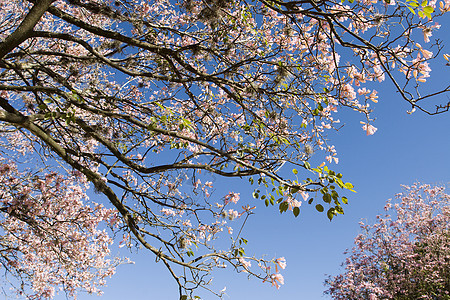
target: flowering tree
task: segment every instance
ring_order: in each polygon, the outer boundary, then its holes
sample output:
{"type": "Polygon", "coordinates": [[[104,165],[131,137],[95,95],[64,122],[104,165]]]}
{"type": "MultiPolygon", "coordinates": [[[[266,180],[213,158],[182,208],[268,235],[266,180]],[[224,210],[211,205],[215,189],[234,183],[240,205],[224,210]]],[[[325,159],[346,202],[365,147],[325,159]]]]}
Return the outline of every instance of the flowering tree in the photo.
{"type": "Polygon", "coordinates": [[[31,298],[51,298],[55,293],[55,287],[62,285],[69,296],[74,296],[77,289],[82,289],[90,293],[99,292],[98,285],[102,285],[107,277],[113,275],[116,264],[120,261],[108,259],[109,246],[112,242],[106,231],[98,229],[98,224],[103,221],[114,223],[118,221],[115,212],[100,205],[91,206],[87,205],[83,179],[70,177],[65,178],[53,172],[32,174],[20,173],[13,162],[0,160],[1,214],[0,226],[2,233],[0,240],[0,262],[3,268],[18,281],[20,288],[16,291],[21,295],[25,294],[31,298]]]}
{"type": "MultiPolygon", "coordinates": [[[[253,210],[254,203],[241,200],[238,191],[232,190],[223,195],[212,195],[215,176],[245,178],[257,186],[253,195],[268,205],[277,205],[280,212],[291,211],[297,217],[302,201],[314,202],[317,211],[326,211],[329,219],[343,212],[347,199],[340,191],[354,189],[331,165],[339,163],[335,148],[326,138],[326,131],[339,128],[338,109],[347,107],[361,113],[363,129],[368,135],[375,134],[370,104],[378,102],[374,84],[388,78],[403,99],[411,104],[411,112],[418,109],[432,115],[449,110],[449,103],[435,103],[450,87],[444,85],[441,90],[424,95],[420,89],[430,75],[430,60],[442,65],[450,58],[441,52],[443,43],[432,40],[432,33],[439,28],[438,19],[450,10],[450,2],[349,1],[262,1],[187,0],[183,1],[99,0],[0,0],[0,106],[2,165],[22,177],[6,197],[2,218],[34,225],[31,220],[60,218],[47,210],[22,217],[7,207],[46,190],[39,189],[39,180],[62,180],[68,192],[86,181],[115,208],[122,221],[123,246],[139,245],[149,250],[166,266],[179,286],[180,297],[187,299],[197,287],[207,287],[212,269],[227,266],[278,286],[284,282],[279,270],[286,266],[283,258],[258,258],[246,254],[240,230],[253,210]],[[325,163],[315,167],[308,161],[313,154],[325,163]],[[231,234],[231,244],[225,246],[220,238],[231,234]],[[15,197],[24,189],[31,191],[15,197]]],[[[78,207],[97,223],[108,218],[105,213],[83,208],[78,207]]],[[[67,205],[60,190],[52,201],[58,213],[67,205]]],[[[81,240],[92,241],[97,231],[83,231],[81,240]]],[[[23,270],[5,262],[10,273],[22,275],[23,270]]],[[[76,287],[78,283],[63,283],[61,278],[48,284],[76,287]]],[[[63,216],[77,223],[82,213],[63,216]]],[[[107,241],[102,247],[101,260],[107,252],[107,241]]],[[[39,294],[40,288],[33,283],[31,289],[39,294]]],[[[18,263],[26,255],[14,254],[18,263]]],[[[103,272],[93,274],[102,278],[109,272],[103,272]]],[[[33,281],[36,273],[28,273],[33,281]]]]}
{"type": "Polygon", "coordinates": [[[327,293],[335,299],[450,299],[450,195],[445,193],[445,188],[419,184],[409,187],[405,187],[405,192],[397,195],[399,202],[393,204],[389,201],[385,207],[386,211],[394,211],[391,215],[377,216],[378,222],[372,226],[361,223],[362,233],[355,238],[355,245],[350,256],[344,263],[345,273],[329,279],[325,282],[328,287],[327,293]]]}

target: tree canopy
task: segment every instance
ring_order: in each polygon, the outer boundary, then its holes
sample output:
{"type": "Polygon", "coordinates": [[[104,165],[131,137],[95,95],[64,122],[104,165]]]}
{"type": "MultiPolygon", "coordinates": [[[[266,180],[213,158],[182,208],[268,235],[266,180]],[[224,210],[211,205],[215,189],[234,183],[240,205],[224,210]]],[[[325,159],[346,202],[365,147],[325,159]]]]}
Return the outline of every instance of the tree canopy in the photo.
{"type": "Polygon", "coordinates": [[[446,194],[445,188],[426,185],[417,184],[412,186],[404,187],[404,192],[397,195],[397,201],[386,203],[385,210],[392,213],[377,217],[377,223],[368,225],[361,222],[362,233],[355,238],[355,245],[344,265],[346,271],[342,274],[334,277],[330,277],[326,283],[328,287],[327,293],[334,299],[450,299],[450,195],[446,194]]]}
{"type": "Polygon", "coordinates": [[[245,253],[246,239],[240,236],[240,229],[258,202],[241,202],[239,191],[231,190],[223,195],[212,195],[215,188],[210,176],[243,178],[256,186],[253,196],[267,206],[276,205],[279,211],[299,215],[301,202],[308,202],[330,219],[343,212],[348,200],[342,191],[355,189],[335,168],[339,156],[325,133],[341,128],[338,110],[349,109],[360,113],[362,128],[368,136],[376,133],[371,107],[378,102],[376,85],[388,80],[395,88],[399,97],[411,105],[410,113],[419,110],[430,115],[449,111],[450,104],[445,97],[450,85],[444,82],[441,90],[427,91],[426,85],[433,61],[438,68],[448,63],[450,56],[442,52],[443,42],[432,38],[440,26],[437,22],[450,8],[450,2],[386,1],[296,1],[154,0],[15,0],[0,2],[0,116],[1,138],[0,175],[2,210],[1,263],[9,274],[23,279],[17,290],[37,298],[50,298],[59,285],[71,295],[79,288],[94,292],[120,261],[106,259],[111,241],[103,227],[110,225],[125,247],[139,245],[147,249],[166,266],[178,285],[181,299],[193,296],[197,287],[207,288],[214,268],[230,267],[278,287],[285,282],[279,271],[287,265],[283,258],[258,258],[245,253]],[[84,189],[91,184],[112,206],[107,208],[89,201],[84,189]],[[316,166],[309,162],[312,156],[328,162],[316,166]],[[51,255],[37,259],[49,246],[51,255]],[[234,220],[243,220],[233,232],[234,220]],[[53,280],[41,274],[55,274],[53,280]],[[232,241],[223,246],[226,236],[232,241]]]}

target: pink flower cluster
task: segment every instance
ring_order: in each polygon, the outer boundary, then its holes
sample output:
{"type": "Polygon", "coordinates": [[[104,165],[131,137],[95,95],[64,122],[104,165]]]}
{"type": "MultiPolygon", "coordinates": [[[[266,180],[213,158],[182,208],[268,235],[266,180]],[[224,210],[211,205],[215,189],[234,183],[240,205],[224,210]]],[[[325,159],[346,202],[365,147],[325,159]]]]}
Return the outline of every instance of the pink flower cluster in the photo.
{"type": "Polygon", "coordinates": [[[450,283],[449,279],[450,261],[450,195],[446,193],[444,188],[425,185],[416,184],[404,187],[405,191],[397,196],[398,202],[393,203],[388,202],[385,208],[390,214],[383,216],[378,216],[378,222],[372,225],[361,224],[362,233],[355,238],[355,246],[344,264],[345,270],[343,274],[330,278],[325,282],[328,287],[326,293],[337,299],[448,299],[450,295],[450,283]]]}
{"type": "Polygon", "coordinates": [[[18,294],[33,299],[51,299],[59,290],[63,290],[71,297],[75,297],[77,289],[93,293],[101,293],[99,286],[105,284],[105,279],[115,273],[115,268],[119,261],[109,258],[112,239],[103,227],[107,224],[114,226],[119,222],[115,212],[95,203],[89,202],[81,183],[74,176],[64,177],[53,172],[38,176],[19,171],[15,164],[4,159],[0,159],[0,187],[2,194],[0,201],[0,228],[2,232],[0,265],[4,272],[15,277],[24,284],[13,287],[18,294]]]}

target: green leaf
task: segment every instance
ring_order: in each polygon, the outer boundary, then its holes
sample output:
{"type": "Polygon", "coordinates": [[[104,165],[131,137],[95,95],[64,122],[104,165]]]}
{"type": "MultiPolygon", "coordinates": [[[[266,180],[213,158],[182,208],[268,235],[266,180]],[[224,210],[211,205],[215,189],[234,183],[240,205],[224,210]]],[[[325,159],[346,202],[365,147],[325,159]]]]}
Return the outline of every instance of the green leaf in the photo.
{"type": "Polygon", "coordinates": [[[323,106],[319,103],[317,108],[319,111],[323,111],[323,106]]]}
{"type": "Polygon", "coordinates": [[[347,197],[343,196],[342,198],[342,202],[345,204],[348,204],[348,200],[347,197]]]}
{"type": "Polygon", "coordinates": [[[334,208],[330,208],[327,212],[327,216],[329,219],[331,221],[335,215],[335,213],[334,208]]]}
{"type": "Polygon", "coordinates": [[[281,138],[281,140],[284,144],[289,145],[291,144],[289,140],[286,138],[281,138]]]}
{"type": "Polygon", "coordinates": [[[423,11],[426,13],[430,14],[434,12],[434,8],[430,6],[427,6],[423,8],[423,11]]]}
{"type": "Polygon", "coordinates": [[[408,4],[410,5],[409,6],[413,7],[417,7],[420,5],[418,3],[412,2],[408,4]]]}
{"type": "Polygon", "coordinates": [[[346,182],[348,183],[344,183],[346,184],[344,185],[346,189],[353,189],[353,186],[350,182],[346,182]]]}
{"type": "Polygon", "coordinates": [[[342,207],[338,206],[335,207],[335,212],[339,214],[344,214],[344,211],[342,207]]]}
{"type": "Polygon", "coordinates": [[[281,214],[282,213],[288,210],[289,206],[290,205],[286,202],[281,202],[279,206],[279,210],[281,214]]]}
{"type": "Polygon", "coordinates": [[[298,173],[297,169],[293,169],[292,171],[296,176],[298,173]]]}
{"type": "Polygon", "coordinates": [[[299,207],[294,207],[293,209],[293,213],[296,218],[298,215],[299,215],[300,211],[299,207]]]}
{"type": "Polygon", "coordinates": [[[308,201],[308,204],[311,204],[312,203],[314,199],[312,198],[311,197],[308,201]]]}
{"type": "Polygon", "coordinates": [[[180,300],[187,300],[188,298],[188,296],[186,295],[182,295],[180,298],[180,300]]]}
{"type": "Polygon", "coordinates": [[[415,12],[411,7],[407,6],[407,7],[413,14],[417,14],[415,12]]]}
{"type": "Polygon", "coordinates": [[[165,110],[165,107],[160,104],[161,103],[155,102],[155,104],[161,108],[163,110],[165,110]]]}
{"type": "Polygon", "coordinates": [[[321,204],[317,204],[315,207],[317,211],[322,212],[324,211],[324,209],[322,205],[321,204]]]}
{"type": "Polygon", "coordinates": [[[311,167],[310,163],[306,161],[304,163],[304,167],[309,170],[311,167]]]}
{"type": "Polygon", "coordinates": [[[269,198],[268,200],[267,198],[265,201],[265,206],[268,207],[270,202],[269,198]]]}
{"type": "Polygon", "coordinates": [[[337,200],[339,196],[337,192],[333,190],[331,193],[331,198],[332,196],[333,200],[337,200]]]}
{"type": "Polygon", "coordinates": [[[323,201],[327,203],[330,203],[331,201],[331,195],[327,193],[328,194],[324,194],[323,197],[323,201]]]}

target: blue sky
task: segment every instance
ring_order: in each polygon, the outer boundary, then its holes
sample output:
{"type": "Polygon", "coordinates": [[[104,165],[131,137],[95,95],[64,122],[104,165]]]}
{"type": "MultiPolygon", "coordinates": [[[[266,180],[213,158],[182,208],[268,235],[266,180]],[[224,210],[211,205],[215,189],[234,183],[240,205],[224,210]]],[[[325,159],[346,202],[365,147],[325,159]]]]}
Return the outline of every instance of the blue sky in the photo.
{"type": "MultiPolygon", "coordinates": [[[[286,283],[278,290],[268,284],[252,279],[248,280],[245,273],[238,274],[228,270],[215,272],[213,287],[219,290],[227,286],[225,299],[239,300],[244,299],[329,299],[323,295],[325,274],[337,274],[344,259],[343,251],[352,247],[354,237],[360,232],[358,222],[362,219],[372,223],[376,215],[382,213],[385,201],[401,191],[401,184],[408,185],[418,181],[425,183],[446,185],[450,184],[450,113],[428,116],[420,112],[409,115],[405,112],[411,108],[394,91],[390,83],[386,82],[376,86],[379,93],[379,103],[374,105],[375,111],[373,115],[377,118],[374,124],[378,129],[374,136],[366,136],[359,123],[361,116],[351,111],[342,111],[340,117],[345,126],[338,132],[329,135],[339,154],[340,162],[334,169],[344,174],[344,178],[354,184],[357,194],[348,194],[350,204],[345,207],[345,215],[336,217],[330,224],[325,214],[316,212],[313,206],[302,205],[300,217],[295,218],[291,213],[280,215],[275,207],[266,208],[260,200],[253,200],[251,195],[253,188],[245,181],[218,179],[215,184],[219,190],[226,191],[229,186],[233,186],[233,191],[241,193],[241,198],[256,202],[257,208],[244,229],[243,236],[248,239],[247,254],[266,254],[268,258],[285,256],[288,267],[282,272],[286,283]]],[[[116,275],[109,280],[103,298],[81,294],[77,298],[81,300],[102,299],[178,299],[176,285],[162,264],[156,263],[153,255],[144,250],[137,253],[130,254],[122,251],[119,255],[127,255],[137,263],[130,265],[123,265],[118,267],[116,275]]],[[[448,84],[450,67],[439,67],[432,70],[430,84],[432,88],[448,84]]],[[[199,292],[206,299],[215,299],[211,294],[199,292]]],[[[444,38],[447,23],[443,24],[440,34],[444,38]]],[[[439,96],[442,103],[449,101],[447,96],[439,96]]]]}

